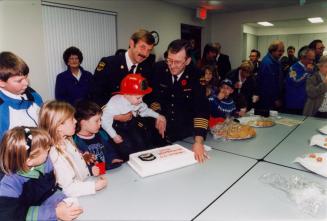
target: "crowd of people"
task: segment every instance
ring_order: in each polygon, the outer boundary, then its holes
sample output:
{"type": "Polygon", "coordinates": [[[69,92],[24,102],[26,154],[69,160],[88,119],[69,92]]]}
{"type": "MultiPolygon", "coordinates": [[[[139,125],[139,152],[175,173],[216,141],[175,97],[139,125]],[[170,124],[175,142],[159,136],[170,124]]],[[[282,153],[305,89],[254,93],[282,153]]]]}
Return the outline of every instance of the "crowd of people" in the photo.
{"type": "Polygon", "coordinates": [[[202,57],[197,60],[192,55],[192,43],[186,40],[176,39],[169,44],[162,61],[155,61],[155,56],[151,53],[155,45],[155,40],[151,33],[145,30],[139,30],[130,37],[128,50],[118,49],[115,55],[101,58],[93,74],[82,68],[83,55],[79,48],[70,47],[63,52],[63,59],[68,69],[57,75],[55,90],[55,100],[44,102],[39,94],[28,86],[29,67],[20,57],[11,52],[0,52],[0,113],[2,119],[0,125],[0,168],[2,172],[0,184],[0,220],[21,220],[30,219],[47,220],[51,219],[71,220],[77,218],[84,210],[80,207],[71,205],[64,200],[68,197],[76,197],[95,193],[106,187],[107,179],[102,174],[107,170],[116,168],[128,160],[130,154],[155,147],[167,145],[192,136],[194,141],[192,146],[196,160],[203,163],[208,157],[204,147],[204,141],[210,126],[227,118],[243,116],[253,108],[327,118],[327,57],[323,56],[324,46],[322,41],[315,40],[299,49],[297,58],[295,54],[295,48],[290,45],[287,49],[287,56],[283,57],[285,45],[280,41],[275,41],[269,46],[267,54],[260,61],[260,52],[256,49],[251,50],[248,60],[243,60],[237,68],[232,71],[229,56],[221,53],[221,45],[217,43],[207,44],[204,48],[202,57]],[[88,176],[96,176],[96,179],[89,180],[88,176]]]}

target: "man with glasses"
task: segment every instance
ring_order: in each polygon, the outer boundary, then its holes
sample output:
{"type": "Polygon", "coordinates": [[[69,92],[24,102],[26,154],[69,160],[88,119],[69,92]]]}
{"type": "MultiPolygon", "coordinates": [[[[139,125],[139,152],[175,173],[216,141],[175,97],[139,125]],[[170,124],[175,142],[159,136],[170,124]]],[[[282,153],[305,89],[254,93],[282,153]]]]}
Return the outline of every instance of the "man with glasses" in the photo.
{"type": "Polygon", "coordinates": [[[280,59],[284,52],[284,45],[282,41],[276,40],[271,43],[268,49],[268,53],[266,55],[262,60],[259,70],[257,78],[258,91],[260,99],[258,105],[259,108],[264,109],[276,110],[280,110],[282,105],[283,80],[280,59]]]}
{"type": "MultiPolygon", "coordinates": [[[[190,53],[192,48],[189,42],[184,40],[174,40],[168,45],[166,60],[156,63],[154,70],[153,81],[153,101],[151,105],[151,108],[165,116],[167,120],[167,125],[164,140],[165,141],[160,143],[171,143],[185,138],[190,136],[194,136],[193,150],[196,158],[199,162],[203,162],[208,157],[204,149],[204,139],[205,139],[208,127],[209,109],[209,104],[205,94],[205,88],[200,85],[200,75],[198,71],[194,66],[190,64],[191,60],[190,53]]],[[[158,129],[161,125],[156,125],[158,129]]]]}
{"type": "Polygon", "coordinates": [[[309,48],[313,49],[315,53],[315,59],[314,64],[317,64],[319,62],[320,58],[323,54],[325,47],[322,41],[318,39],[315,39],[317,40],[313,40],[309,45],[309,48]]]}
{"type": "Polygon", "coordinates": [[[307,98],[306,87],[306,82],[308,78],[312,75],[313,71],[313,63],[315,58],[315,54],[314,50],[309,48],[308,46],[303,46],[299,51],[298,56],[300,60],[296,63],[291,66],[289,73],[286,78],[285,83],[285,104],[286,112],[292,114],[296,114],[301,115],[307,98]]]}

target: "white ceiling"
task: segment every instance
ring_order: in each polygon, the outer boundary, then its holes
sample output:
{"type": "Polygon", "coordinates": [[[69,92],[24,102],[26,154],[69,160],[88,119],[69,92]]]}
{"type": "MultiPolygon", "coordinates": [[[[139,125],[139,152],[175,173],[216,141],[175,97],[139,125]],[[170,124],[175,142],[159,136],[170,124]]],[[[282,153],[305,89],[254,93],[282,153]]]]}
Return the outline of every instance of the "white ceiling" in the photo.
{"type": "Polygon", "coordinates": [[[199,7],[208,8],[206,9],[211,10],[216,13],[234,12],[241,11],[245,11],[262,9],[273,8],[283,7],[296,5],[305,4],[317,3],[321,2],[327,4],[327,0],[225,0],[213,1],[218,4],[210,4],[211,0],[161,0],[163,1],[182,6],[183,7],[195,9],[199,7]]]}

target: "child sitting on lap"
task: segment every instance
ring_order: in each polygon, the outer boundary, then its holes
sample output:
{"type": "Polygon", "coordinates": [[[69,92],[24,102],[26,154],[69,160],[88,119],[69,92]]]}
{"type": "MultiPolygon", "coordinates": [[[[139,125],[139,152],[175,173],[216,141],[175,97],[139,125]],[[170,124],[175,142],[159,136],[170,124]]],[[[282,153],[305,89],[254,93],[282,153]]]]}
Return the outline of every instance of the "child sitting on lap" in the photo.
{"type": "MultiPolygon", "coordinates": [[[[147,82],[140,74],[129,74],[122,80],[119,94],[113,96],[105,106],[102,118],[102,125],[105,130],[118,146],[117,150],[125,161],[129,160],[129,155],[131,154],[145,149],[145,135],[144,137],[135,119],[138,115],[142,117],[152,117],[157,119],[157,122],[161,122],[162,126],[166,124],[166,120],[164,116],[158,114],[151,109],[142,101],[142,97],[147,94],[151,93],[152,88],[148,87],[147,82]],[[114,121],[114,117],[118,115],[132,113],[130,121],[122,122],[114,121]]],[[[164,129],[159,131],[163,137],[164,129]]]]}

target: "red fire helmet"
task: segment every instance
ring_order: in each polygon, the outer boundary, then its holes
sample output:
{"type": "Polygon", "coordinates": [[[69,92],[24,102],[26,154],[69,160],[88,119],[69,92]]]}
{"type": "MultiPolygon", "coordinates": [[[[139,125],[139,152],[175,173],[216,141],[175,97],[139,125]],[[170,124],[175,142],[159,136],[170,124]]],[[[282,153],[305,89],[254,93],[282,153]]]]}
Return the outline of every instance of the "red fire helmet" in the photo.
{"type": "Polygon", "coordinates": [[[129,74],[123,78],[122,82],[121,80],[120,93],[119,91],[120,94],[135,95],[144,95],[148,94],[152,92],[152,88],[148,86],[148,83],[146,79],[145,78],[141,76],[142,75],[137,73],[135,74],[129,74]]]}

